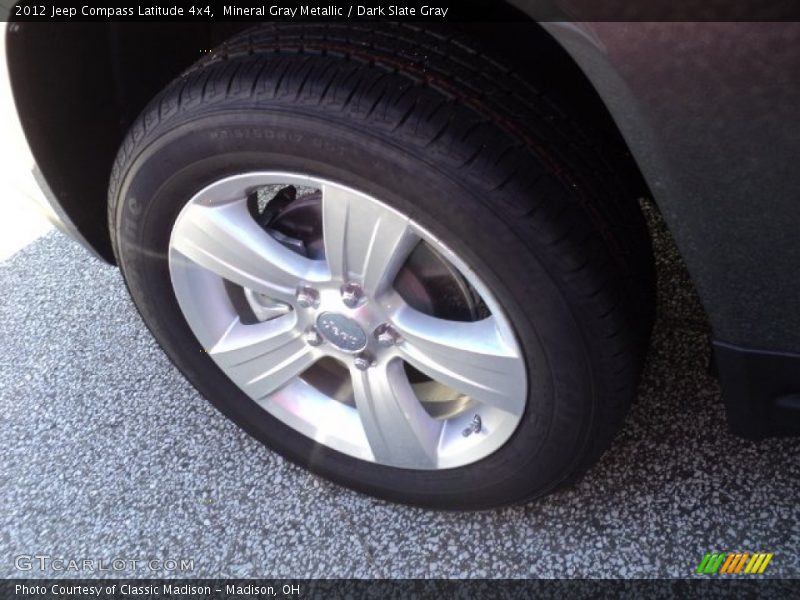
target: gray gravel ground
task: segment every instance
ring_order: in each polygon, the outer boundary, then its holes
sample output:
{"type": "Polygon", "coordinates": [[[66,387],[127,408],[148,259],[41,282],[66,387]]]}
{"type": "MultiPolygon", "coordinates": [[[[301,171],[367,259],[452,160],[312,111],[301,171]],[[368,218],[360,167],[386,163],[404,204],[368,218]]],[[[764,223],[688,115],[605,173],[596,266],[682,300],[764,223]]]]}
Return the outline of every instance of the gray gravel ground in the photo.
{"type": "MultiPolygon", "coordinates": [[[[133,308],[117,270],[101,264],[59,233],[49,234],[0,265],[0,576],[59,576],[55,571],[22,573],[14,569],[14,556],[44,553],[54,557],[107,559],[194,558],[192,576],[345,577],[520,577],[547,576],[658,577],[691,575],[706,551],[774,551],[767,575],[800,577],[800,490],[800,438],[747,442],[727,434],[718,386],[706,373],[707,327],[672,246],[659,232],[660,315],[639,399],[614,445],[582,481],[543,500],[521,507],[474,514],[448,514],[392,505],[329,484],[284,461],[243,434],[202,399],[159,350],[133,308]]],[[[141,567],[116,575],[164,575],[141,567]]]]}

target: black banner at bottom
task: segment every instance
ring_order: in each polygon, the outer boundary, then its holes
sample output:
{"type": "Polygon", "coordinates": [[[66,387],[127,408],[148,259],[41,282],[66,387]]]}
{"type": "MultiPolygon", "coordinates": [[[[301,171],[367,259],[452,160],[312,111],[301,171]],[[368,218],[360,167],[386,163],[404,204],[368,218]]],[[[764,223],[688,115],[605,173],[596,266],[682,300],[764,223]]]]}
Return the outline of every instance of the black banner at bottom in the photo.
{"type": "Polygon", "coordinates": [[[157,600],[220,600],[317,599],[323,600],[378,599],[502,599],[557,598],[561,600],[591,598],[647,598],[651,600],[662,598],[796,598],[798,580],[725,578],[710,579],[672,580],[663,579],[633,580],[363,580],[332,579],[328,580],[275,579],[253,580],[215,579],[179,579],[175,580],[137,579],[8,579],[0,581],[0,599],[39,600],[157,600]]]}

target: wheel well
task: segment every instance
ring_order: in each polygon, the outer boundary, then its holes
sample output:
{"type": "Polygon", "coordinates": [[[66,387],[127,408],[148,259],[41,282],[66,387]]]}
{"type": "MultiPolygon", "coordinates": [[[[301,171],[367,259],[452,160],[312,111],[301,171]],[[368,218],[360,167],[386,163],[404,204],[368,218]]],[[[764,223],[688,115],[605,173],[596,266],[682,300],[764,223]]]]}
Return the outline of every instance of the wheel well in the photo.
{"type": "MultiPolygon", "coordinates": [[[[108,180],[117,151],[128,127],[151,98],[206,52],[251,23],[13,23],[8,29],[7,54],[13,91],[20,118],[36,162],[66,214],[97,252],[110,262],[114,262],[106,216],[108,180]]],[[[515,21],[465,24],[466,32],[511,62],[511,66],[530,77],[572,115],[580,115],[602,138],[620,171],[644,194],[647,188],[619,132],[596,91],[565,51],[535,22],[515,21]]]]}

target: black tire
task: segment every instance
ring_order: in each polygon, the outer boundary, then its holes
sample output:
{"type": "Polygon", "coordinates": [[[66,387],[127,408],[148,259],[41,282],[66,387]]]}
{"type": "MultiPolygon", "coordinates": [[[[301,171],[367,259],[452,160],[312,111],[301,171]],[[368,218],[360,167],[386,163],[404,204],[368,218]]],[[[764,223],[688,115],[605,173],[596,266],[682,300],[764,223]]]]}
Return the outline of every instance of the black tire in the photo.
{"type": "Polygon", "coordinates": [[[396,501],[449,509],[478,509],[523,501],[546,493],[584,472],[609,445],[633,398],[648,339],[653,313],[653,266],[647,231],[634,197],[619,183],[588,136],[526,82],[460,37],[440,30],[388,24],[265,24],[236,37],[185,73],[154,99],[132,127],[118,155],[110,183],[109,214],[118,261],[132,297],[148,327],[180,370],[216,407],[267,446],[320,475],[363,492],[396,501]],[[458,253],[493,290],[513,324],[526,356],[530,385],[527,409],[519,428],[500,450],[476,463],[454,469],[430,471],[395,469],[361,461],[318,445],[262,411],[222,373],[200,347],[179,310],[170,282],[167,260],[169,233],[180,209],[195,192],[221,177],[266,166],[315,174],[359,189],[413,216],[458,253]]]}

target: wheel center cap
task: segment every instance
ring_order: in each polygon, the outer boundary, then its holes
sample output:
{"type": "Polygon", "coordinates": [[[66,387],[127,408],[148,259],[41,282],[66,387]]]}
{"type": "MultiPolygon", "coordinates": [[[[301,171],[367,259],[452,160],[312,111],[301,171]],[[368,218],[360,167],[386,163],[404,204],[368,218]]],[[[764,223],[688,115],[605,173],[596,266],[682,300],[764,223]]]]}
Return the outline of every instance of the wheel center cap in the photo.
{"type": "Polygon", "coordinates": [[[322,336],[334,346],[343,351],[353,353],[362,350],[367,344],[367,335],[358,323],[354,320],[340,313],[324,312],[317,317],[317,327],[322,336]]]}

